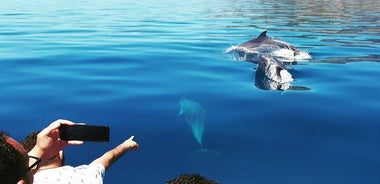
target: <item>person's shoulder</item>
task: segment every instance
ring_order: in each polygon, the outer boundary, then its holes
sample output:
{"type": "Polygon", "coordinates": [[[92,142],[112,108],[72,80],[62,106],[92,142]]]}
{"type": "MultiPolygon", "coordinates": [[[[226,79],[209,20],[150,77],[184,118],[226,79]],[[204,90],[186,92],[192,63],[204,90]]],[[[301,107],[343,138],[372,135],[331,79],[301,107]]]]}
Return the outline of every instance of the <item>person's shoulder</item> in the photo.
{"type": "Polygon", "coordinates": [[[101,163],[95,162],[93,162],[88,165],[81,165],[75,168],[77,169],[84,170],[88,170],[93,171],[97,173],[102,174],[105,172],[105,168],[104,165],[101,164],[101,163]]]}
{"type": "Polygon", "coordinates": [[[80,174],[82,178],[86,178],[86,182],[89,183],[93,184],[94,183],[102,183],[105,173],[105,168],[102,164],[94,162],[88,165],[81,165],[75,168],[76,170],[75,172],[77,175],[80,174]]]}
{"type": "Polygon", "coordinates": [[[71,166],[64,166],[60,167],[40,170],[38,172],[34,174],[34,183],[32,184],[40,184],[53,183],[57,183],[58,181],[63,182],[67,180],[75,173],[75,168],[71,166]]]}
{"type": "Polygon", "coordinates": [[[98,162],[91,162],[90,164],[86,165],[82,165],[75,167],[78,168],[104,168],[104,165],[98,162]]]}
{"type": "Polygon", "coordinates": [[[46,169],[42,169],[38,170],[39,171],[34,174],[36,175],[48,175],[54,173],[66,173],[75,169],[73,166],[66,165],[64,166],[58,167],[46,169]]]}
{"type": "Polygon", "coordinates": [[[103,164],[95,162],[91,162],[93,163],[89,164],[90,167],[95,168],[100,172],[105,172],[105,166],[103,164]]]}

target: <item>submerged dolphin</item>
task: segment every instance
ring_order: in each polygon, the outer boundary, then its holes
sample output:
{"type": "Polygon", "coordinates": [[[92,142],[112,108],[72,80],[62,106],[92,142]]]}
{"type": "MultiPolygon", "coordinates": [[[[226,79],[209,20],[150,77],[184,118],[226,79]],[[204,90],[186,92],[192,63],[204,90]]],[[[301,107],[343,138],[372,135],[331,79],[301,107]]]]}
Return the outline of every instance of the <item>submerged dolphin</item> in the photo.
{"type": "Polygon", "coordinates": [[[284,91],[288,90],[303,91],[310,90],[310,88],[302,86],[294,86],[290,83],[292,82],[287,82],[283,83],[277,82],[268,78],[265,74],[265,72],[260,69],[257,68],[256,72],[255,73],[255,80],[254,78],[255,86],[259,88],[259,89],[268,90],[275,90],[284,91]]]}
{"type": "Polygon", "coordinates": [[[274,57],[270,55],[261,55],[259,56],[257,72],[260,73],[264,74],[267,78],[281,84],[289,83],[293,81],[292,75],[288,72],[287,67],[280,61],[274,57]]]}
{"type": "Polygon", "coordinates": [[[184,98],[183,98],[179,101],[180,109],[178,116],[179,115],[184,115],[186,121],[190,126],[193,134],[196,140],[201,147],[202,149],[203,144],[202,140],[205,127],[206,113],[205,109],[198,103],[194,101],[184,98]]]}
{"type": "Polygon", "coordinates": [[[179,102],[180,108],[179,114],[177,115],[184,115],[184,117],[186,121],[190,126],[193,134],[201,149],[196,151],[192,152],[190,156],[193,157],[202,157],[202,158],[206,156],[209,157],[209,156],[213,157],[221,155],[221,152],[217,151],[218,150],[207,149],[203,147],[203,134],[205,129],[206,111],[198,102],[190,100],[185,98],[181,98],[179,102]]]}
{"type": "Polygon", "coordinates": [[[288,71],[285,65],[274,57],[270,55],[260,55],[259,57],[258,66],[256,70],[255,81],[255,86],[261,89],[268,90],[279,90],[283,91],[287,90],[291,90],[302,91],[309,90],[311,89],[306,87],[300,86],[292,86],[291,83],[293,81],[293,77],[292,76],[288,71]]]}
{"type": "Polygon", "coordinates": [[[236,51],[238,54],[240,59],[248,61],[253,61],[254,63],[257,59],[257,56],[261,54],[269,54],[278,58],[285,62],[292,62],[296,60],[304,60],[311,59],[311,56],[307,52],[299,50],[299,49],[289,43],[271,38],[266,35],[267,31],[263,31],[259,36],[254,39],[248,41],[241,44],[237,46],[233,46],[226,50],[226,54],[232,51],[236,51]]]}

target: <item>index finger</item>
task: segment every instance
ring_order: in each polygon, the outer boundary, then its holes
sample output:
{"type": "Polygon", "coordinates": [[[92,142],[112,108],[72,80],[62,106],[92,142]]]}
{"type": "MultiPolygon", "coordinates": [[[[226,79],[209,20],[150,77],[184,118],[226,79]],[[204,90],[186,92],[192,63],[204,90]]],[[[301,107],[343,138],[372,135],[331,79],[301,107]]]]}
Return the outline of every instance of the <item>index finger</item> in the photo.
{"type": "Polygon", "coordinates": [[[71,141],[67,141],[68,145],[80,145],[84,143],[84,141],[70,140],[71,141]]]}
{"type": "Polygon", "coordinates": [[[75,123],[67,120],[61,119],[59,119],[55,121],[51,123],[51,124],[41,131],[43,133],[49,132],[60,127],[61,124],[72,125],[76,124],[75,123]]]}

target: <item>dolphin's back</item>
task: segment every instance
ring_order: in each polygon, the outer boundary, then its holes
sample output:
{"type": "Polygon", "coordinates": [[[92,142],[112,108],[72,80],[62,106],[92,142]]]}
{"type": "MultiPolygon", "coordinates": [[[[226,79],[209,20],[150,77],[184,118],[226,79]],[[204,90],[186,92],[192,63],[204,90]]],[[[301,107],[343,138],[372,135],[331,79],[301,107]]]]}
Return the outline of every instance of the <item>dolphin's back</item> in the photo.
{"type": "Polygon", "coordinates": [[[271,39],[266,39],[264,44],[267,45],[271,45],[280,49],[286,49],[294,51],[298,51],[298,49],[294,46],[289,43],[279,40],[271,39]]]}
{"type": "Polygon", "coordinates": [[[204,123],[204,122],[206,118],[206,111],[200,104],[195,101],[190,100],[185,98],[182,98],[179,103],[180,103],[180,111],[179,115],[183,114],[185,118],[185,119],[189,124],[200,123],[204,123]]]}

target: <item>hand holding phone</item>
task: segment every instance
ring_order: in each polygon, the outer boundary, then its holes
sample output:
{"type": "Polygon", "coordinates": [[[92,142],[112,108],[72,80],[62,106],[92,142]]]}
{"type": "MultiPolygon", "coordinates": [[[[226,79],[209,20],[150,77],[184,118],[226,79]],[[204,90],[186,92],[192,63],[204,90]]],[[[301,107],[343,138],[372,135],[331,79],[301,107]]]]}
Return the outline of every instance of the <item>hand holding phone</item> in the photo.
{"type": "Polygon", "coordinates": [[[96,142],[109,142],[109,127],[107,126],[84,125],[80,124],[72,125],[67,125],[61,124],[59,129],[60,135],[60,139],[68,141],[69,140],[89,141],[96,142]]]}

